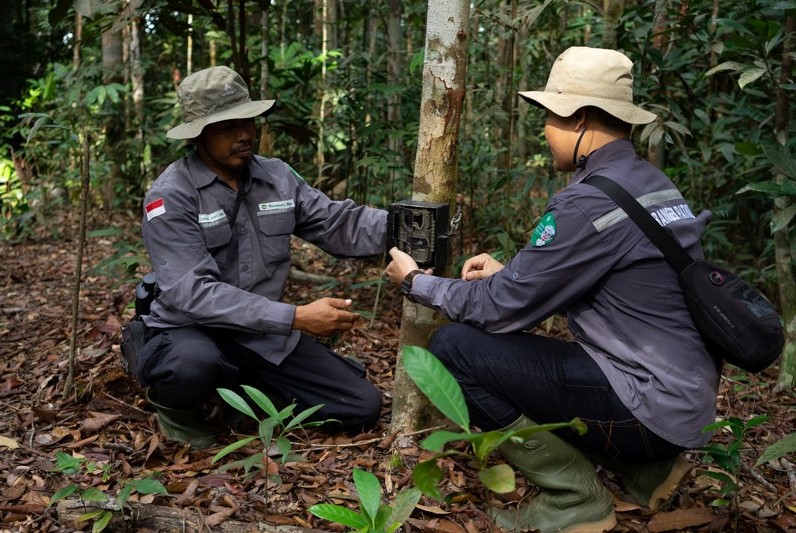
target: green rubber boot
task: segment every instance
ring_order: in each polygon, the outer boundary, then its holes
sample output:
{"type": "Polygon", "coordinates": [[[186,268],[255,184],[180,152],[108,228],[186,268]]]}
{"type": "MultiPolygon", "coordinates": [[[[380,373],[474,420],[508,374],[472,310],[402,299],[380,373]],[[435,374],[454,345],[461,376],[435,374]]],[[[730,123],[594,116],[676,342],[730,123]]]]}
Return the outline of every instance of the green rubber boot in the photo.
{"type": "Polygon", "coordinates": [[[202,407],[186,410],[168,408],[156,402],[148,391],[147,399],[156,409],[159,428],[161,433],[169,439],[186,444],[198,449],[206,448],[214,444],[215,440],[211,431],[207,428],[202,407]]]}
{"type": "Polygon", "coordinates": [[[669,500],[674,493],[685,481],[693,468],[692,464],[681,454],[665,460],[655,462],[635,463],[602,458],[595,456],[591,459],[621,476],[621,484],[625,491],[632,496],[639,503],[648,507],[652,510],[658,510],[662,504],[669,500]]]}
{"type": "MultiPolygon", "coordinates": [[[[543,533],[601,533],[616,527],[612,496],[599,480],[593,463],[579,450],[550,432],[533,433],[522,443],[507,441],[499,447],[505,459],[514,466],[529,480],[542,490],[528,502],[512,510],[494,510],[490,513],[497,525],[510,531],[518,532],[537,529],[543,533]]],[[[503,431],[517,430],[538,425],[525,416],[520,417],[503,431]]]]}

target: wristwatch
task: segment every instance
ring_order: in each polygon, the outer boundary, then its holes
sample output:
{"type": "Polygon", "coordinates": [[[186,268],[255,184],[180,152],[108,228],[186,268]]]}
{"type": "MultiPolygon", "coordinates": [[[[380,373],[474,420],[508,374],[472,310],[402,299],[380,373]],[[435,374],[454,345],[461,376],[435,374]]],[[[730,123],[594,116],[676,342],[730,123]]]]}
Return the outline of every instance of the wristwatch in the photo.
{"type": "Polygon", "coordinates": [[[412,287],[414,279],[418,274],[423,274],[425,273],[421,270],[416,269],[409,272],[405,277],[401,284],[400,288],[405,297],[414,303],[415,301],[414,297],[411,294],[412,287]]]}

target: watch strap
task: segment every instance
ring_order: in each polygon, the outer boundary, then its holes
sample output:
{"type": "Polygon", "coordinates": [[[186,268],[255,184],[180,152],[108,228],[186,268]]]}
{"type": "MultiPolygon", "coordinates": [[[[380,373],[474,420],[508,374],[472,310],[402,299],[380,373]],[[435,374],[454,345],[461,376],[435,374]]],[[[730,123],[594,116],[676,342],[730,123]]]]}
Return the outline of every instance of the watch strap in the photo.
{"type": "Polygon", "coordinates": [[[411,271],[406,275],[401,284],[401,291],[410,301],[415,302],[415,300],[411,294],[412,287],[414,279],[417,275],[425,273],[421,270],[416,269],[411,271]]]}

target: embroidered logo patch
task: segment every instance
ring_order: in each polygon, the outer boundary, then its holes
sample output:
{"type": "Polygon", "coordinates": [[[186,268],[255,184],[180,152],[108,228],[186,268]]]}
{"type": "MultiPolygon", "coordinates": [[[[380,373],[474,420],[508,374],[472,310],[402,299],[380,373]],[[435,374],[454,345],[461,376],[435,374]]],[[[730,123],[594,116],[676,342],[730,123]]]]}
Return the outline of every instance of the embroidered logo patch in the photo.
{"type": "Polygon", "coordinates": [[[530,239],[533,247],[541,247],[546,245],[553,241],[557,232],[555,219],[552,213],[549,212],[544,215],[539,223],[534,230],[530,239]]]}
{"type": "Polygon", "coordinates": [[[147,221],[153,220],[152,219],[165,213],[166,211],[164,202],[162,198],[159,198],[147,204],[146,204],[145,208],[147,221]]]}

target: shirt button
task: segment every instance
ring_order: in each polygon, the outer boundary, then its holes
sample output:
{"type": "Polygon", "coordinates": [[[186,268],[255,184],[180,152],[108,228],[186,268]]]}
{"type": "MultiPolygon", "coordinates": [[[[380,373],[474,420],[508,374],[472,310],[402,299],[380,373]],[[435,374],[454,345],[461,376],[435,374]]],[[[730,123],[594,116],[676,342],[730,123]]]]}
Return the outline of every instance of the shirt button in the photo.
{"type": "Polygon", "coordinates": [[[516,272],[515,271],[512,275],[512,279],[516,280],[517,279],[519,278],[519,274],[516,272]]]}
{"type": "Polygon", "coordinates": [[[240,231],[241,234],[245,234],[247,233],[247,229],[244,227],[242,227],[240,231]]]}
{"type": "Polygon", "coordinates": [[[248,270],[248,266],[247,264],[243,264],[241,267],[241,270],[246,271],[248,270]]]}

